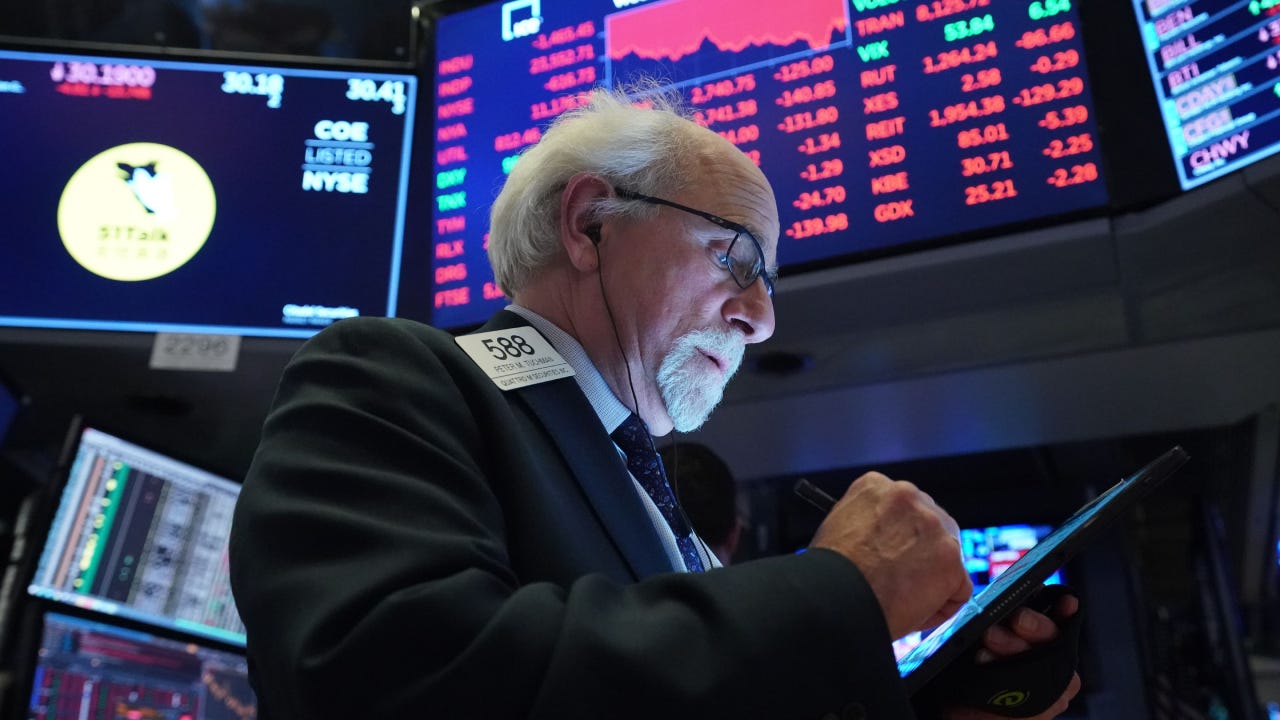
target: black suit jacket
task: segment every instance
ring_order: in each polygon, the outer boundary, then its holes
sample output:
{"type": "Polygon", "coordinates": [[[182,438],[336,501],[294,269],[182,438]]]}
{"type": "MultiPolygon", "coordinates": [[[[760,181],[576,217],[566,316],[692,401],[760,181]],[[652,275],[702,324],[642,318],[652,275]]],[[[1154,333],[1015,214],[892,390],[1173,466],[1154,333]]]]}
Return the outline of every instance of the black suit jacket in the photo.
{"type": "MultiPolygon", "coordinates": [[[[808,718],[845,710],[877,718],[911,718],[878,603],[853,563],[828,550],[757,561],[699,574],[671,573],[668,558],[611,441],[572,377],[503,393],[444,332],[409,321],[361,318],[340,321],[308,341],[286,368],[236,510],[231,541],[232,586],[248,635],[248,651],[262,718],[808,718]]],[[[523,318],[502,311],[483,331],[524,326],[523,318]]]]}

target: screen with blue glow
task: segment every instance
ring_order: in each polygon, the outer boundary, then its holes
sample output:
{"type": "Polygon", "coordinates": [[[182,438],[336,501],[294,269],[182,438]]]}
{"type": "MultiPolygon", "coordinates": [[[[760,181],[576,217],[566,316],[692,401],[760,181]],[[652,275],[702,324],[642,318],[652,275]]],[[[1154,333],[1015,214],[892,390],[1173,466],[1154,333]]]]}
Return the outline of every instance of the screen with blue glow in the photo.
{"type": "Polygon", "coordinates": [[[0,201],[6,240],[0,265],[0,326],[139,331],[215,332],[244,335],[306,337],[342,316],[396,314],[417,80],[414,75],[0,50],[0,147],[10,167],[0,201]]]}
{"type": "Polygon", "coordinates": [[[170,639],[108,623],[49,612],[44,614],[40,645],[31,674],[26,717],[36,720],[55,720],[59,718],[118,718],[130,720],[251,720],[257,716],[257,701],[248,681],[247,662],[243,656],[190,642],[170,639]]]}
{"type": "Polygon", "coordinates": [[[1134,0],[1148,63],[1182,189],[1197,187],[1280,151],[1280,3],[1275,0],[1134,0]]]}
{"type": "MultiPolygon", "coordinates": [[[[961,529],[961,546],[964,563],[974,587],[975,596],[1052,531],[1053,527],[1046,525],[1013,524],[980,528],[961,529]]],[[[895,655],[900,660],[911,650],[921,643],[926,635],[920,632],[913,632],[894,642],[895,655]]],[[[1061,571],[1056,571],[1044,584],[1059,584],[1063,583],[1061,571]]]]}
{"type": "Polygon", "coordinates": [[[434,324],[451,328],[479,322],[505,302],[485,259],[489,205],[510,169],[556,115],[583,103],[586,91],[654,76],[680,91],[697,122],[729,139],[755,161],[770,179],[779,204],[782,232],[778,256],[784,270],[1104,206],[1108,200],[1079,20],[1071,0],[1000,2],[993,0],[821,0],[789,4],[771,0],[513,0],[488,4],[443,17],[436,24],[433,233],[434,324]]]}
{"type": "Polygon", "coordinates": [[[81,429],[73,459],[67,471],[61,497],[28,590],[35,597],[240,646],[245,644],[245,632],[230,589],[228,551],[232,514],[240,489],[240,484],[93,428],[81,429]]]}

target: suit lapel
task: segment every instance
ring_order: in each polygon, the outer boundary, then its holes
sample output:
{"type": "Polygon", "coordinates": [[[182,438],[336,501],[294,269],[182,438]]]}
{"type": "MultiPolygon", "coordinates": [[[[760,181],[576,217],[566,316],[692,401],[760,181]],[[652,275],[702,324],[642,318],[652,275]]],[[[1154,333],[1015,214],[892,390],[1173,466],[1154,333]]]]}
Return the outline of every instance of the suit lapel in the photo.
{"type": "MultiPolygon", "coordinates": [[[[588,401],[571,377],[507,391],[519,397],[545,427],[602,524],[638,579],[673,570],[650,518],[638,496],[623,462],[588,401]]],[[[523,317],[506,311],[499,311],[477,333],[531,326],[523,317]]]]}

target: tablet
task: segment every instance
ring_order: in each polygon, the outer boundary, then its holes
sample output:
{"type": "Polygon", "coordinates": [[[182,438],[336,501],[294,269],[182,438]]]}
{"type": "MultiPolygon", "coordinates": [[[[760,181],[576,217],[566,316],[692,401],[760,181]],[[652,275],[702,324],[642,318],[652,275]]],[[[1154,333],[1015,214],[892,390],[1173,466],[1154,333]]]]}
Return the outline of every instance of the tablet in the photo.
{"type": "Polygon", "coordinates": [[[949,663],[978,644],[984,631],[1030,598],[1054,572],[1147,494],[1186,462],[1188,456],[1181,447],[1176,446],[1130,476],[1122,480],[1083,506],[968,602],[947,621],[932,632],[917,646],[898,661],[898,667],[909,693],[915,694],[949,663]]]}

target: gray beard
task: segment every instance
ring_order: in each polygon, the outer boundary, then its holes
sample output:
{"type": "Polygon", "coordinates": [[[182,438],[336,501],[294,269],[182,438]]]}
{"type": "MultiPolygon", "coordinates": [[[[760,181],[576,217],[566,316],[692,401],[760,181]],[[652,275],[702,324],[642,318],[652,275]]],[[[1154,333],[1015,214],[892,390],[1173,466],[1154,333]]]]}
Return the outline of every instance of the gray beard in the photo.
{"type": "Polygon", "coordinates": [[[675,429],[681,432],[689,432],[702,426],[723,397],[724,386],[740,366],[745,350],[737,334],[730,331],[694,330],[678,338],[673,348],[662,360],[656,378],[657,385],[675,429]],[[707,362],[699,348],[703,348],[724,360],[727,364],[723,377],[716,371],[707,366],[707,362]]]}

